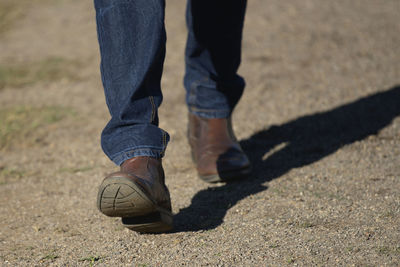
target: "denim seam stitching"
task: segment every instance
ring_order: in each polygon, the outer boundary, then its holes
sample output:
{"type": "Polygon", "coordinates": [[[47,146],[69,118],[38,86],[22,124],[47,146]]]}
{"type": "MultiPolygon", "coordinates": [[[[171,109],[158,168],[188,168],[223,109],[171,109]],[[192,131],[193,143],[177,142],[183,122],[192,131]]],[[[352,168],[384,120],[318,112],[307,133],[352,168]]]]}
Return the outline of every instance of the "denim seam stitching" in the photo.
{"type": "Polygon", "coordinates": [[[118,155],[113,157],[109,157],[115,162],[119,162],[124,160],[124,158],[134,157],[135,153],[136,153],[142,150],[148,151],[151,152],[146,155],[151,154],[148,156],[154,156],[158,157],[158,156],[162,157],[163,155],[163,151],[156,150],[150,149],[133,149],[133,150],[122,152],[118,155]]]}
{"type": "MultiPolygon", "coordinates": [[[[101,47],[104,47],[104,37],[102,33],[104,29],[104,26],[100,18],[100,16],[104,16],[103,15],[102,9],[100,9],[100,13],[97,17],[99,32],[98,36],[99,36],[100,49],[101,51],[101,47]]],[[[101,73],[104,76],[101,78],[104,78],[104,83],[106,86],[106,83],[107,77],[105,77],[106,75],[104,71],[102,61],[100,65],[101,73]]]]}
{"type": "Polygon", "coordinates": [[[189,106],[191,110],[198,112],[212,113],[213,112],[230,112],[230,110],[228,109],[220,109],[222,110],[214,109],[200,109],[194,106],[195,105],[191,105],[189,106]]]}
{"type": "Polygon", "coordinates": [[[120,152],[119,152],[115,154],[110,156],[110,158],[117,158],[121,156],[121,155],[125,155],[136,151],[139,150],[149,150],[153,152],[157,152],[160,153],[164,150],[162,148],[161,150],[159,149],[154,147],[150,147],[151,146],[147,147],[143,147],[130,149],[120,152]]]}
{"type": "Polygon", "coordinates": [[[166,135],[167,134],[163,133],[163,138],[162,143],[163,141],[163,147],[164,149],[161,153],[161,155],[164,155],[166,146],[166,135]]]}
{"type": "Polygon", "coordinates": [[[153,96],[149,96],[149,98],[152,108],[151,118],[150,123],[153,123],[155,119],[155,109],[156,109],[154,101],[153,96]]]}
{"type": "Polygon", "coordinates": [[[195,80],[197,81],[193,81],[190,86],[189,99],[189,103],[191,99],[196,99],[196,97],[195,88],[196,88],[199,83],[200,85],[199,81],[195,80]]]}

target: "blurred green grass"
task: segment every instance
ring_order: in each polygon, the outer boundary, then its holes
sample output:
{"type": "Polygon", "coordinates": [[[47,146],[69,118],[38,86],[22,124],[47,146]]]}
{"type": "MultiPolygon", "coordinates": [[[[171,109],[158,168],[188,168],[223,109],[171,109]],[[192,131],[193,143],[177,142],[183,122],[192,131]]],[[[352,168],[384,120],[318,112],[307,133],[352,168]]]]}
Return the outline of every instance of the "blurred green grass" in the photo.
{"type": "Polygon", "coordinates": [[[26,175],[25,171],[7,167],[3,166],[0,166],[0,185],[7,184],[11,182],[20,180],[22,178],[26,175]]]}
{"type": "Polygon", "coordinates": [[[41,82],[48,82],[57,81],[62,79],[73,80],[79,80],[78,70],[81,64],[77,61],[58,57],[49,57],[37,62],[21,63],[0,64],[0,89],[8,87],[15,88],[19,88],[41,82]]]}
{"type": "Polygon", "coordinates": [[[4,108],[0,109],[0,150],[7,150],[17,146],[22,147],[31,146],[41,142],[42,139],[46,136],[50,126],[60,121],[69,116],[73,116],[76,114],[72,109],[58,106],[38,107],[19,106],[19,107],[4,108]]]}
{"type": "Polygon", "coordinates": [[[1,0],[0,3],[0,34],[2,34],[11,29],[14,24],[16,21],[24,16],[24,5],[25,5],[27,1],[21,0],[1,0]]]}
{"type": "Polygon", "coordinates": [[[53,1],[49,0],[0,0],[0,37],[12,29],[17,21],[25,17],[31,6],[36,6],[40,4],[53,3],[57,3],[62,0],[53,1]]]}

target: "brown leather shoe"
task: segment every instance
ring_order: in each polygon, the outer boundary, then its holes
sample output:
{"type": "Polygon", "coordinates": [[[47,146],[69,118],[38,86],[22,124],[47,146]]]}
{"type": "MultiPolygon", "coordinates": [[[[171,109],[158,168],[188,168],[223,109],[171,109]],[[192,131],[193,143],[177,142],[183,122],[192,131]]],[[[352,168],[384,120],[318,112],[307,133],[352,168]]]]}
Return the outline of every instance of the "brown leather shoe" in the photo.
{"type": "Polygon", "coordinates": [[[164,172],[162,166],[161,159],[149,157],[134,157],[124,162],[121,166],[121,170],[111,174],[105,178],[100,186],[98,194],[97,203],[98,208],[103,214],[113,217],[122,217],[122,222],[126,227],[139,232],[164,232],[172,229],[172,221],[171,204],[169,192],[165,184],[164,172]]]}
{"type": "Polygon", "coordinates": [[[198,173],[200,178],[207,182],[220,182],[243,178],[249,175],[251,171],[251,165],[248,158],[241,148],[234,135],[231,124],[231,119],[222,118],[210,119],[202,118],[193,114],[189,113],[189,118],[188,137],[192,152],[192,158],[196,165],[198,173]]]}

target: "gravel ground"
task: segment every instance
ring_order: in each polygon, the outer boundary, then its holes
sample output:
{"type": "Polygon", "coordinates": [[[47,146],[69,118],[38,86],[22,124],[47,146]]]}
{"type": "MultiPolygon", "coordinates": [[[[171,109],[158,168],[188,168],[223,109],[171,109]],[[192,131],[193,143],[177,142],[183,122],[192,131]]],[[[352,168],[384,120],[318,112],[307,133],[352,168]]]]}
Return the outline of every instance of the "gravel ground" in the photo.
{"type": "Polygon", "coordinates": [[[99,134],[109,117],[105,103],[99,73],[99,56],[92,2],[75,0],[51,1],[47,0],[21,1],[4,0],[0,5],[0,10],[10,10],[0,15],[0,199],[0,260],[2,266],[198,266],[202,265],[219,266],[400,266],[400,256],[400,4],[399,0],[303,1],[249,0],[243,43],[243,57],[240,73],[247,79],[247,89],[234,114],[234,127],[242,145],[254,164],[253,174],[248,180],[230,184],[209,185],[198,179],[191,160],[185,135],[187,116],[182,85],[183,70],[183,51],[185,43],[184,0],[167,0],[166,23],[168,36],[167,51],[163,81],[164,102],[160,110],[160,125],[171,134],[171,141],[164,159],[164,165],[173,203],[175,230],[171,233],[153,235],[139,234],[123,228],[118,219],[105,217],[97,211],[95,204],[98,185],[106,174],[117,169],[103,154],[99,145],[99,134]]]}

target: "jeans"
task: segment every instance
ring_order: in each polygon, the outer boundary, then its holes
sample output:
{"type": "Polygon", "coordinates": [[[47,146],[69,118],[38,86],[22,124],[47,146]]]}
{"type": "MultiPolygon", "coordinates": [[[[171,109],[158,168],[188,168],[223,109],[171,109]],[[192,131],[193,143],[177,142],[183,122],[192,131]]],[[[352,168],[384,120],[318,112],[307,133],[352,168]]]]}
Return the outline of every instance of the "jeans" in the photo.
{"type": "MultiPolygon", "coordinates": [[[[140,156],[163,157],[169,138],[168,133],[158,127],[158,115],[157,110],[163,100],[160,85],[165,55],[166,36],[164,22],[165,0],[94,0],[96,12],[97,31],[101,57],[101,73],[107,105],[112,116],[102,133],[101,142],[103,151],[113,162],[119,165],[129,158],[140,156]]],[[[242,33],[246,4],[246,0],[188,0],[186,15],[188,30],[188,35],[185,53],[185,69],[184,86],[186,90],[186,101],[190,112],[205,118],[228,118],[242,95],[245,84],[243,78],[236,74],[240,63],[242,33]]]]}

